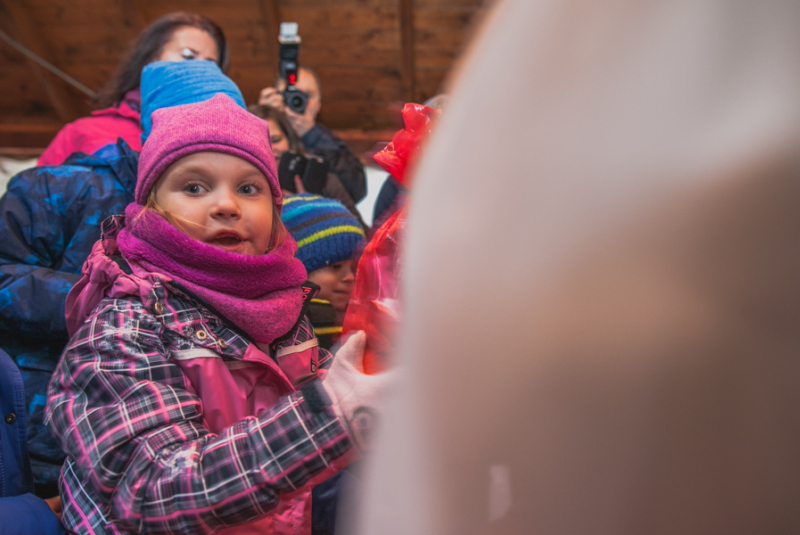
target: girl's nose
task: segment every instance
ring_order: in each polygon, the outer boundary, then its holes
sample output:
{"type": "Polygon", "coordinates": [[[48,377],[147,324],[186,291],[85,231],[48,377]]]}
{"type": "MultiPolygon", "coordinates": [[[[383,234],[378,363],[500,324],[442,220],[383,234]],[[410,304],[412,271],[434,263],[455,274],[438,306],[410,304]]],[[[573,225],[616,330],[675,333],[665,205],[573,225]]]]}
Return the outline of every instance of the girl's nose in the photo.
{"type": "Polygon", "coordinates": [[[233,192],[224,191],[219,193],[215,200],[216,201],[212,209],[213,215],[217,217],[226,218],[237,218],[241,216],[241,210],[233,192]]]}

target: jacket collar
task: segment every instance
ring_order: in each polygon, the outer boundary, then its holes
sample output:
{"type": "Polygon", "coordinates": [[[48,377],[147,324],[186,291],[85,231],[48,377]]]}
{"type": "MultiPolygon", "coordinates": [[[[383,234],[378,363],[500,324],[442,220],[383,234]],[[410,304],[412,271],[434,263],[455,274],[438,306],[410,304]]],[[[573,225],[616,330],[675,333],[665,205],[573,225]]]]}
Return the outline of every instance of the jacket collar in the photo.
{"type": "Polygon", "coordinates": [[[247,337],[223,318],[215,313],[200,298],[183,292],[183,288],[171,281],[163,281],[155,284],[152,290],[143,304],[148,311],[154,314],[167,331],[174,333],[176,338],[187,339],[194,346],[210,349],[225,357],[240,360],[245,356],[248,348],[252,343],[247,337]]]}

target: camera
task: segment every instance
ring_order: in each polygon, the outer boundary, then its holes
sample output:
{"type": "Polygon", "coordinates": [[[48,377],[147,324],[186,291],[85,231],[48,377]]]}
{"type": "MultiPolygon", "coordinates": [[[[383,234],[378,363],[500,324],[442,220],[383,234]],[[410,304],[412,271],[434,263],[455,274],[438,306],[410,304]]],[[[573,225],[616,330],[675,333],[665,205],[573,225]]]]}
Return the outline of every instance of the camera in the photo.
{"type": "Polygon", "coordinates": [[[298,34],[298,23],[288,22],[290,23],[281,23],[279,37],[279,61],[280,75],[286,82],[287,88],[281,93],[288,108],[298,114],[304,113],[308,103],[308,96],[295,87],[297,80],[299,65],[299,47],[301,40],[298,34]]]}
{"type": "Polygon", "coordinates": [[[329,166],[328,162],[318,157],[312,156],[304,156],[296,153],[286,152],[281,157],[278,169],[278,173],[281,189],[296,193],[296,187],[294,181],[294,176],[300,176],[305,190],[310,193],[321,194],[326,182],[329,166]]]}
{"type": "Polygon", "coordinates": [[[294,112],[298,114],[303,114],[307,106],[307,95],[303,92],[291,86],[289,87],[281,93],[287,106],[294,112]]]}

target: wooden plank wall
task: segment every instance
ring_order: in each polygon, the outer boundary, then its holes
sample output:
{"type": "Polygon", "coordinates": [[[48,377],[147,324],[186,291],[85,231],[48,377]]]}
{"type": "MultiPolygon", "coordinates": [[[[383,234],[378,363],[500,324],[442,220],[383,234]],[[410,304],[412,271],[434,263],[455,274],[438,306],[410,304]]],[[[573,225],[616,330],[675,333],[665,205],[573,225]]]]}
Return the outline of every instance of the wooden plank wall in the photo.
{"type": "MultiPolygon", "coordinates": [[[[180,10],[199,12],[217,22],[227,34],[231,55],[230,77],[240,86],[247,102],[255,101],[261,88],[272,84],[277,70],[277,28],[280,21],[297,21],[303,41],[300,62],[316,69],[322,83],[323,103],[320,121],[334,129],[351,132],[354,139],[370,138],[366,132],[396,128],[399,103],[411,100],[421,102],[441,91],[442,84],[479,20],[483,17],[490,0],[0,0],[0,29],[90,88],[97,89],[109,78],[127,46],[146,25],[165,13],[180,10]]],[[[44,147],[63,123],[84,116],[92,110],[88,98],[0,40],[0,147],[44,147]]]]}
{"type": "MultiPolygon", "coordinates": [[[[0,29],[87,86],[97,89],[108,79],[127,46],[147,24],[163,14],[178,10],[193,11],[212,18],[224,29],[230,45],[231,61],[230,76],[238,83],[248,103],[255,101],[261,88],[273,83],[277,68],[277,26],[280,21],[297,21],[302,39],[300,62],[316,69],[322,82],[323,101],[320,121],[334,129],[363,132],[395,128],[399,103],[410,100],[421,102],[441,91],[442,84],[476,25],[487,9],[487,0],[0,0],[0,29]]],[[[63,123],[90,113],[88,98],[0,41],[0,147],[43,147],[63,123]]]]}

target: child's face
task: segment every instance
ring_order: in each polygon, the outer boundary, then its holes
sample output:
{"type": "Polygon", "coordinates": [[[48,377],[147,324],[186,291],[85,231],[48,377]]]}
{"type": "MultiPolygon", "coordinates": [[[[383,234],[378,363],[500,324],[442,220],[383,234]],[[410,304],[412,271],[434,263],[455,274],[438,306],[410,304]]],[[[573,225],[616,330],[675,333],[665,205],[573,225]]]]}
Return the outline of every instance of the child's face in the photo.
{"type": "Polygon", "coordinates": [[[255,166],[248,162],[232,155],[214,152],[198,152],[180,159],[171,165],[158,180],[155,186],[155,201],[167,212],[174,216],[181,230],[197,240],[231,252],[250,255],[264,254],[269,246],[273,217],[273,198],[267,179],[255,166]]]}
{"type": "Polygon", "coordinates": [[[317,297],[329,301],[336,310],[340,313],[344,313],[347,307],[353,288],[356,265],[355,261],[349,260],[317,269],[308,274],[308,279],[312,282],[320,287],[320,292],[317,297]]]}

